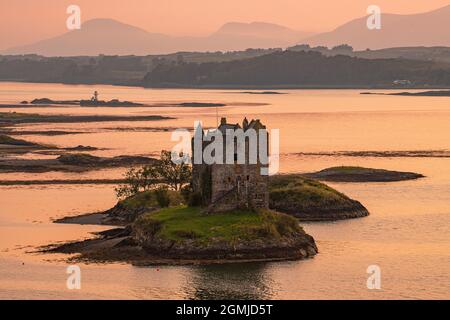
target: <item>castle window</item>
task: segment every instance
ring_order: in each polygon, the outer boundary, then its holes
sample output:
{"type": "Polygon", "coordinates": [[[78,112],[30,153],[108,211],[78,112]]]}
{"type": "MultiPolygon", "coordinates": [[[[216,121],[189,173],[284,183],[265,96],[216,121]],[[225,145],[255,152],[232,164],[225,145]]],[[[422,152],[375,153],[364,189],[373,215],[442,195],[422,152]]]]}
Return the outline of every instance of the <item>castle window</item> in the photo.
{"type": "Polygon", "coordinates": [[[250,179],[250,177],[251,176],[247,175],[247,181],[251,180],[250,179]]]}

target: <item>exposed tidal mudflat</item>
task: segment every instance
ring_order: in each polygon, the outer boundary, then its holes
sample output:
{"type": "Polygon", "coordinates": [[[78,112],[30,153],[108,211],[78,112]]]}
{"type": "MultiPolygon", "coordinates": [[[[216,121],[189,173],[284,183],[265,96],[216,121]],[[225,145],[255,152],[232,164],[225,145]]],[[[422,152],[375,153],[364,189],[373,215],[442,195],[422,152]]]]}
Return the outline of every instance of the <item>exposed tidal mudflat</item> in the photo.
{"type": "MultiPolygon", "coordinates": [[[[195,120],[202,120],[206,128],[216,125],[216,107],[187,107],[167,106],[193,102],[226,104],[219,108],[219,114],[237,122],[245,116],[259,118],[271,129],[280,129],[280,172],[314,172],[337,166],[355,166],[421,173],[425,178],[410,181],[361,183],[333,182],[329,185],[359,201],[371,212],[366,218],[328,223],[303,223],[304,229],[316,239],[319,253],[314,259],[294,262],[257,263],[240,265],[140,267],[122,264],[80,264],[82,271],[82,290],[73,292],[66,289],[66,255],[32,253],[40,246],[92,237],[91,232],[102,231],[109,227],[54,224],[52,219],[109,209],[115,205],[114,184],[12,185],[0,187],[0,298],[125,298],[129,299],[222,298],[290,298],[294,299],[359,298],[367,299],[390,298],[410,299],[414,298],[449,299],[450,289],[450,158],[442,155],[450,151],[450,108],[445,98],[377,95],[361,95],[359,90],[280,90],[283,94],[270,95],[246,94],[239,90],[192,90],[176,89],[164,90],[103,86],[70,86],[51,84],[0,83],[0,105],[16,105],[22,101],[45,96],[60,100],[69,100],[89,96],[97,89],[104,99],[116,98],[160,107],[107,108],[85,108],[77,106],[13,108],[2,107],[1,112],[31,113],[50,116],[139,117],[163,116],[169,118],[152,121],[146,118],[131,122],[126,120],[94,122],[89,121],[15,124],[14,130],[34,133],[17,137],[34,143],[69,148],[81,145],[96,147],[89,154],[100,157],[112,157],[124,155],[156,157],[162,149],[170,149],[176,142],[170,141],[172,128],[193,128],[195,120]],[[382,291],[371,291],[366,288],[367,266],[377,264],[382,269],[382,291]],[[69,132],[74,134],[55,135],[43,134],[50,131],[69,132]]],[[[124,168],[105,168],[86,172],[13,172],[0,174],[0,181],[86,180],[121,179],[124,168]]],[[[59,155],[33,153],[16,155],[21,159],[54,159],[59,155]]]]}

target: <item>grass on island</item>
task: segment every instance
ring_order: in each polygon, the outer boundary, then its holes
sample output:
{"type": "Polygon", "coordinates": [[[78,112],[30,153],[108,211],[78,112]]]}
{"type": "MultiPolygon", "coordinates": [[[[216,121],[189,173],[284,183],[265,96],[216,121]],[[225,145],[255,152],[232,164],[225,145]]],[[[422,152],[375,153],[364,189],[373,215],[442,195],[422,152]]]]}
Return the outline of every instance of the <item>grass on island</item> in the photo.
{"type": "Polygon", "coordinates": [[[211,240],[231,242],[241,240],[274,239],[278,239],[298,233],[303,233],[303,229],[299,225],[297,219],[287,215],[267,210],[263,210],[258,212],[239,210],[217,214],[205,214],[200,207],[179,206],[170,208],[162,209],[160,211],[144,215],[137,219],[135,223],[140,229],[147,233],[167,240],[180,241],[191,239],[201,243],[207,242],[211,240]]]}
{"type": "MultiPolygon", "coordinates": [[[[348,197],[332,188],[316,180],[306,178],[300,175],[292,174],[290,175],[281,175],[270,177],[269,191],[271,200],[276,201],[293,200],[306,207],[312,206],[317,207],[324,204],[334,203],[337,201],[349,200],[348,197]]],[[[141,192],[120,202],[121,204],[130,209],[142,207],[157,207],[158,205],[156,198],[155,191],[151,190],[149,191],[141,192]]],[[[184,199],[179,192],[169,190],[170,206],[178,206],[184,203],[184,199]]]]}
{"type": "Polygon", "coordinates": [[[270,199],[274,201],[291,201],[293,200],[304,206],[309,206],[313,204],[317,206],[322,204],[331,203],[345,199],[349,199],[347,196],[328,186],[316,180],[306,178],[300,175],[293,174],[289,175],[279,175],[270,178],[269,191],[270,189],[270,199]]]}
{"type": "MultiPolygon", "coordinates": [[[[317,216],[327,216],[335,212],[337,207],[343,212],[355,209],[355,201],[332,188],[318,181],[306,178],[300,175],[292,174],[270,177],[269,191],[270,195],[270,208],[275,211],[264,211],[260,213],[236,211],[222,214],[204,215],[199,208],[180,207],[185,201],[179,192],[169,191],[170,203],[170,208],[153,213],[145,217],[156,223],[151,228],[156,228],[160,224],[154,221],[171,223],[164,228],[163,235],[173,240],[185,238],[207,238],[211,236],[227,239],[238,236],[242,237],[244,227],[249,235],[262,234],[278,237],[284,234],[282,225],[286,223],[298,226],[297,218],[283,214],[305,214],[312,217],[317,216]],[[180,213],[178,217],[174,216],[173,212],[180,213]],[[189,223],[195,223],[196,227],[190,226],[189,223]],[[207,225],[213,229],[207,230],[207,225]],[[273,221],[278,221],[275,225],[273,221]]],[[[121,201],[120,204],[127,209],[132,209],[144,207],[155,208],[159,207],[154,191],[146,191],[121,201]]]]}
{"type": "Polygon", "coordinates": [[[291,175],[282,175],[271,177],[269,186],[270,196],[270,207],[275,210],[288,213],[315,215],[326,215],[331,212],[334,212],[337,207],[343,212],[345,208],[350,209],[354,208],[356,202],[345,195],[330,187],[318,181],[304,177],[300,175],[293,174],[291,175]]]}
{"type": "MultiPolygon", "coordinates": [[[[155,190],[148,190],[150,191],[140,192],[133,196],[120,201],[121,205],[128,209],[134,209],[142,207],[157,207],[159,206],[156,195],[155,190]]],[[[179,191],[167,190],[170,201],[169,204],[171,207],[180,205],[185,201],[179,191]]]]}

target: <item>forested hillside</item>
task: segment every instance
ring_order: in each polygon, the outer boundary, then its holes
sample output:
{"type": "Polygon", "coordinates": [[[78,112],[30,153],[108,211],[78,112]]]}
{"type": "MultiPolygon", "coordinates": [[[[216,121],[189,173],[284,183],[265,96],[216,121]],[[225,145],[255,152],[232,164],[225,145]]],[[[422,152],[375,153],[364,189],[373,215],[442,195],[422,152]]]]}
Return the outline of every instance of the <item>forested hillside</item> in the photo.
{"type": "Polygon", "coordinates": [[[285,86],[390,86],[396,79],[410,80],[413,85],[445,86],[450,85],[450,65],[428,61],[422,61],[402,59],[381,59],[371,60],[341,55],[333,56],[325,56],[317,52],[303,52],[283,51],[249,59],[215,63],[194,63],[162,64],[157,66],[145,76],[144,82],[145,86],[285,86]]]}

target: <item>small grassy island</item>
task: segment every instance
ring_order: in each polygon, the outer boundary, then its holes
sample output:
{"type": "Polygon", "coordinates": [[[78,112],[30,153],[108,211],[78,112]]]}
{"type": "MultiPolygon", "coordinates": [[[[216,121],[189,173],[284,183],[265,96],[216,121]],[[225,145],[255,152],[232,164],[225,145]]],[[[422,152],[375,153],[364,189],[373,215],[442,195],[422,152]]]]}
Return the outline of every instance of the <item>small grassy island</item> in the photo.
{"type": "Polygon", "coordinates": [[[389,182],[409,180],[419,179],[425,177],[421,174],[410,172],[391,171],[389,170],[368,168],[351,166],[343,166],[339,167],[334,167],[325,169],[315,173],[306,174],[307,177],[325,181],[344,182],[389,182]]]}
{"type": "Polygon", "coordinates": [[[268,210],[253,211],[239,210],[209,215],[204,213],[200,207],[193,207],[181,206],[177,207],[164,209],[139,217],[133,225],[134,239],[149,253],[168,258],[214,260],[228,259],[235,260],[282,260],[307,258],[316,254],[317,250],[313,238],[305,233],[296,219],[287,215],[268,210]]]}
{"type": "Polygon", "coordinates": [[[270,208],[282,212],[290,214],[300,219],[300,221],[331,221],[358,218],[368,216],[369,214],[368,210],[359,202],[350,198],[334,189],[318,181],[296,174],[280,175],[270,178],[269,190],[270,200],[270,208]]]}

